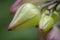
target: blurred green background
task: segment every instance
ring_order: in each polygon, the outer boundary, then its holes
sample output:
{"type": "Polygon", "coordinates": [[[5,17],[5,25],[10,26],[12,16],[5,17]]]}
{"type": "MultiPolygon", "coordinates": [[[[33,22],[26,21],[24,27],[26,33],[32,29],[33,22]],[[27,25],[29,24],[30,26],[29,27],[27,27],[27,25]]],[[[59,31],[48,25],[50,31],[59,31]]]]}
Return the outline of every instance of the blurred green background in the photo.
{"type": "Polygon", "coordinates": [[[16,0],[0,0],[0,40],[38,40],[38,29],[33,27],[25,30],[14,31],[10,32],[7,30],[8,26],[12,19],[14,15],[12,13],[11,15],[9,11],[11,6],[15,1],[16,0]]]}

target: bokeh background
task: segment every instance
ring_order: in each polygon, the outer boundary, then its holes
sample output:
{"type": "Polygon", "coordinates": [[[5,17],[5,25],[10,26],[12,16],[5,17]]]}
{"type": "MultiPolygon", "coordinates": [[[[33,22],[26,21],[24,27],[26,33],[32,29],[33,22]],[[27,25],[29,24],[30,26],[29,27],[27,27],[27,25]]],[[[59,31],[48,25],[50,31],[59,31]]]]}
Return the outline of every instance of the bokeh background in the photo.
{"type": "Polygon", "coordinates": [[[11,6],[16,0],[0,0],[0,40],[38,40],[38,29],[33,27],[31,28],[26,29],[24,30],[12,31],[9,32],[7,29],[9,24],[11,21],[14,15],[12,13],[11,15],[9,11],[11,6]]]}

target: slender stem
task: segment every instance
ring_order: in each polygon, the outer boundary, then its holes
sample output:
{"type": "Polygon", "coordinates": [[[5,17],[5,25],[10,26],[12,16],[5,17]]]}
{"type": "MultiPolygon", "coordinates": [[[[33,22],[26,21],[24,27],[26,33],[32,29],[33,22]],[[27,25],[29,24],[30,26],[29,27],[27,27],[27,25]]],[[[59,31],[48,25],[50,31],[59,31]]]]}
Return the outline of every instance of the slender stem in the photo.
{"type": "Polygon", "coordinates": [[[52,16],[54,11],[55,11],[57,6],[58,6],[59,3],[58,3],[52,8],[54,9],[50,9],[50,16],[52,16]]]}
{"type": "Polygon", "coordinates": [[[49,6],[57,2],[58,1],[54,0],[50,2],[45,4],[40,5],[41,9],[42,12],[44,8],[49,6]]]}
{"type": "Polygon", "coordinates": [[[54,11],[55,11],[57,6],[58,6],[60,2],[57,1],[57,3],[53,8],[52,10],[51,8],[50,15],[51,16],[52,16],[54,11]]]}
{"type": "Polygon", "coordinates": [[[53,11],[57,9],[56,8],[59,4],[58,2],[53,9],[53,11]]]}
{"type": "Polygon", "coordinates": [[[42,8],[49,6],[57,2],[57,0],[54,0],[50,2],[45,4],[41,5],[42,8]]]}

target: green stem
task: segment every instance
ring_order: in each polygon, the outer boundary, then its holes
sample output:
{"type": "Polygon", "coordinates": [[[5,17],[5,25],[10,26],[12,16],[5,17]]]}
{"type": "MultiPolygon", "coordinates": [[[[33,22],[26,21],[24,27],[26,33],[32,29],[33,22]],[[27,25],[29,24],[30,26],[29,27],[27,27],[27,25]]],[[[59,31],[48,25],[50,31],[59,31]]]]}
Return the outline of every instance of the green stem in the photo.
{"type": "Polygon", "coordinates": [[[53,8],[51,11],[50,16],[52,16],[54,11],[56,10],[56,8],[59,4],[59,2],[57,2],[57,3],[53,8]]]}
{"type": "Polygon", "coordinates": [[[49,3],[43,4],[39,7],[41,7],[41,10],[42,12],[44,8],[49,6],[57,2],[56,0],[50,2],[49,3]]]}
{"type": "Polygon", "coordinates": [[[49,3],[43,4],[40,6],[43,8],[51,5],[57,2],[56,0],[50,2],[49,3]]]}

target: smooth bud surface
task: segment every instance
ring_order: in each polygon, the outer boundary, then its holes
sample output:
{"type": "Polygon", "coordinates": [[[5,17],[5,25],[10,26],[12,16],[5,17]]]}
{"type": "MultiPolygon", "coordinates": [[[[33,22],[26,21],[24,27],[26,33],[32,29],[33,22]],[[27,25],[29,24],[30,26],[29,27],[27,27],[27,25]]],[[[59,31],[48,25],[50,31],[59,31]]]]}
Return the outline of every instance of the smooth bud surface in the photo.
{"type": "Polygon", "coordinates": [[[54,21],[52,17],[48,15],[43,16],[45,17],[41,17],[41,19],[39,23],[39,28],[41,31],[41,28],[43,32],[47,32],[48,31],[53,27],[54,21]]]}
{"type": "Polygon", "coordinates": [[[30,3],[26,3],[22,5],[23,6],[19,8],[16,13],[13,19],[8,28],[8,30],[20,30],[18,29],[22,30],[21,29],[29,28],[29,27],[38,25],[40,18],[40,11],[38,7],[30,3]]]}
{"type": "Polygon", "coordinates": [[[59,20],[59,15],[55,10],[52,16],[53,20],[54,18],[54,23],[57,23],[59,20]]]}

